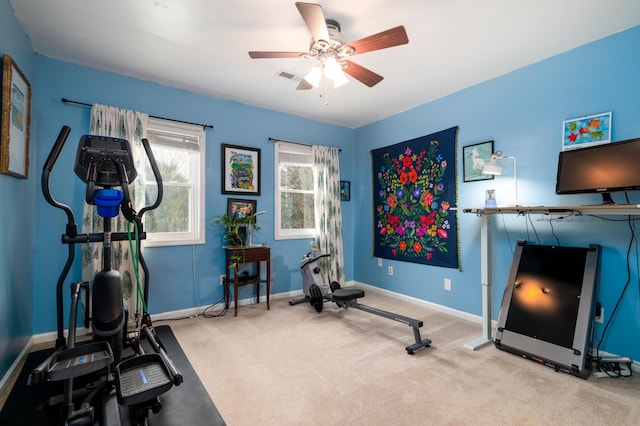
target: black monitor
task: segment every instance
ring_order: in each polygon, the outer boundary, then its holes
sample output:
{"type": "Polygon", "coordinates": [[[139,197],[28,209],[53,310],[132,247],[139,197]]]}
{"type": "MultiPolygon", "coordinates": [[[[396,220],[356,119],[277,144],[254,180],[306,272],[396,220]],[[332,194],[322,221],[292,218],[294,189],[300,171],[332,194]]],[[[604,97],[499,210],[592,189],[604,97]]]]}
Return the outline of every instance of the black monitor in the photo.
{"type": "Polygon", "coordinates": [[[640,138],[610,143],[585,148],[563,151],[559,155],[556,188],[556,194],[598,193],[602,194],[604,204],[613,203],[610,193],[620,191],[640,190],[640,174],[638,170],[640,163],[640,138]]]}

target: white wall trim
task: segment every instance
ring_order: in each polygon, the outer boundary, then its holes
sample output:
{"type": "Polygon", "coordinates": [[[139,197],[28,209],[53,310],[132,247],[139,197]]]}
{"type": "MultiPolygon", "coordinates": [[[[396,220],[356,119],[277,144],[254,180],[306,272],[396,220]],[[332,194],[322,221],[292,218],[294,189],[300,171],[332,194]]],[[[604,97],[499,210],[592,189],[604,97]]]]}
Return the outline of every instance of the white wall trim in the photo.
{"type": "MultiPolygon", "coordinates": [[[[161,313],[151,315],[152,321],[156,321],[178,319],[201,316],[205,310],[210,308],[214,311],[221,311],[224,307],[224,303],[217,303],[212,307],[209,305],[161,313]]],[[[273,294],[270,296],[270,300],[298,297],[302,295],[302,290],[295,291],[273,294]]],[[[254,299],[253,296],[238,300],[238,305],[241,306],[252,304],[254,299]]],[[[233,300],[230,305],[229,309],[233,309],[233,300]]],[[[264,297],[261,298],[261,303],[265,303],[264,297]]]]}
{"type": "MultiPolygon", "coordinates": [[[[351,281],[345,284],[354,285],[376,293],[384,294],[389,297],[404,301],[415,305],[428,308],[433,310],[451,315],[458,318],[480,324],[482,323],[482,318],[480,315],[476,315],[454,309],[441,305],[416,298],[391,291],[367,284],[355,281],[351,281]]],[[[492,325],[494,326],[498,323],[492,320],[492,325]]]]}
{"type": "MultiPolygon", "coordinates": [[[[34,336],[30,337],[18,356],[16,358],[9,368],[0,381],[0,394],[8,396],[10,391],[9,387],[13,388],[13,385],[19,374],[30,350],[34,343],[34,336]]],[[[0,410],[3,408],[4,402],[0,406],[0,410]]]]}
{"type": "MultiPolygon", "coordinates": [[[[33,336],[34,341],[33,342],[34,345],[52,342],[55,342],[57,338],[57,331],[53,331],[49,332],[41,333],[33,336]]],[[[83,326],[76,328],[76,336],[79,337],[88,335],[92,333],[91,329],[86,328],[83,326]]],[[[68,329],[64,329],[64,334],[65,340],[68,336],[68,329]]]]}

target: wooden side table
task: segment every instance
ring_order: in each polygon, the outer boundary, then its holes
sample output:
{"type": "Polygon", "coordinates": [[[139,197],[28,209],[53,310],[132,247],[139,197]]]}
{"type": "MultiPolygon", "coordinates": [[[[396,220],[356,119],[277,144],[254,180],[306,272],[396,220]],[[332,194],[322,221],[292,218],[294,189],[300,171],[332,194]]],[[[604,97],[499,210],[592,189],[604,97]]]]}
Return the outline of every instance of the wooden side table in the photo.
{"type": "Polygon", "coordinates": [[[263,246],[254,246],[250,247],[225,247],[226,257],[225,267],[226,273],[225,285],[229,287],[233,278],[234,298],[234,316],[237,316],[238,306],[238,287],[249,284],[255,284],[255,289],[257,302],[260,303],[260,295],[259,291],[261,283],[266,283],[266,299],[267,309],[270,309],[269,303],[270,291],[270,248],[263,246]],[[257,274],[252,277],[240,277],[238,272],[244,263],[257,263],[257,274]],[[261,262],[266,262],[266,274],[265,279],[261,278],[261,273],[260,269],[261,262]],[[233,276],[229,271],[233,268],[233,276]]]}

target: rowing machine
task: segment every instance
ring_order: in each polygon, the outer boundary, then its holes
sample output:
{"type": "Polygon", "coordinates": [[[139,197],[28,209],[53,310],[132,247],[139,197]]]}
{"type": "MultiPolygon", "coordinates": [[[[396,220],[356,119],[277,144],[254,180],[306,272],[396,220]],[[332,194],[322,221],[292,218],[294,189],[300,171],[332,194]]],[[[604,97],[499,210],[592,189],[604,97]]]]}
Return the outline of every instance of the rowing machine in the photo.
{"type": "Polygon", "coordinates": [[[344,309],[353,308],[399,322],[412,327],[415,339],[415,343],[405,348],[408,354],[413,355],[417,350],[432,344],[430,339],[422,339],[419,330],[423,325],[422,321],[393,313],[359,303],[357,299],[365,297],[364,290],[356,288],[342,288],[338,282],[334,281],[328,285],[323,281],[321,268],[318,262],[321,258],[328,257],[328,254],[313,256],[309,252],[301,261],[301,272],[303,279],[303,298],[291,300],[289,304],[293,306],[305,302],[309,302],[317,312],[321,312],[325,301],[334,303],[344,309]]]}

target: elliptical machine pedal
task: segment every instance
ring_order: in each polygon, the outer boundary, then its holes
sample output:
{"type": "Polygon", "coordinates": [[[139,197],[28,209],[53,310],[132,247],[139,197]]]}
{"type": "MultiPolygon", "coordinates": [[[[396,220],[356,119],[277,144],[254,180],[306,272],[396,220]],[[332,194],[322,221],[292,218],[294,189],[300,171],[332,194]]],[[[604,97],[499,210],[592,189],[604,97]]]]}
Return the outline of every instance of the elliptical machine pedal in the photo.
{"type": "Polygon", "coordinates": [[[159,354],[153,353],[145,354],[122,361],[116,367],[115,375],[116,379],[116,386],[118,402],[123,405],[129,406],[148,401],[164,393],[173,386],[172,379],[168,370],[159,354]]]}
{"type": "Polygon", "coordinates": [[[58,381],[87,375],[101,370],[108,367],[113,361],[113,356],[111,348],[107,342],[100,341],[83,344],[57,352],[51,359],[44,378],[49,381],[58,381]]]}

